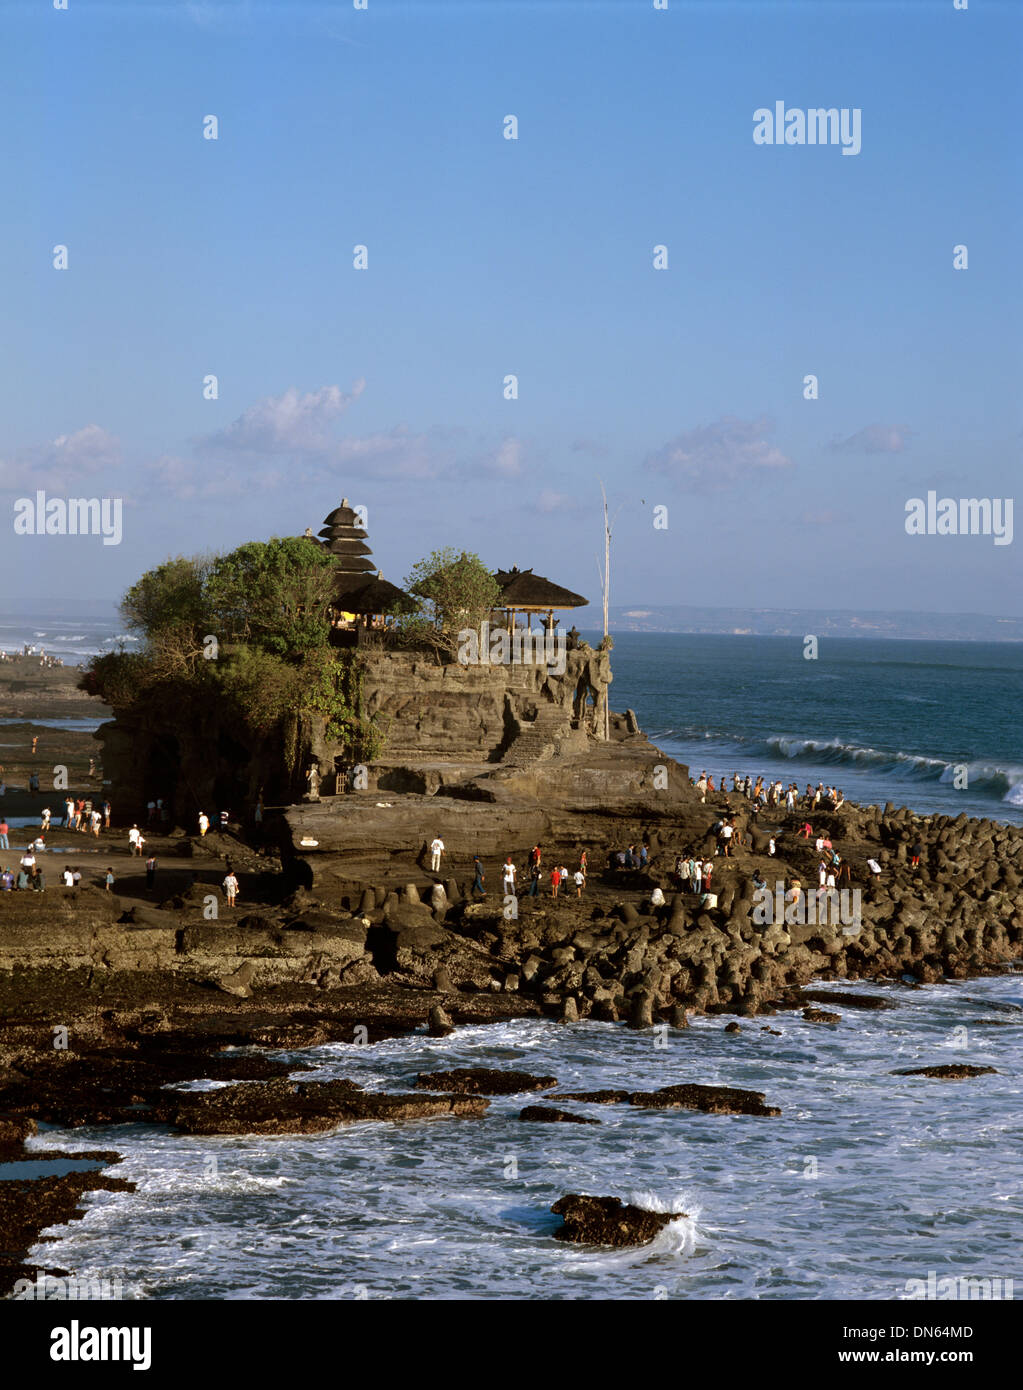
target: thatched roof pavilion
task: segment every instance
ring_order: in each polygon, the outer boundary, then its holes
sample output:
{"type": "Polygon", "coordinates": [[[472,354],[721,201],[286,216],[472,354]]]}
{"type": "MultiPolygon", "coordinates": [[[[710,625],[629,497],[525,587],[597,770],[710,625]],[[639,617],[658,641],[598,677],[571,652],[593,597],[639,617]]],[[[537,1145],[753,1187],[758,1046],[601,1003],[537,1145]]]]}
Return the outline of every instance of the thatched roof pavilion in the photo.
{"type": "Polygon", "coordinates": [[[550,625],[554,611],[588,605],[588,599],[555,583],[544,577],[535,575],[531,569],[523,570],[514,567],[507,571],[496,571],[495,578],[501,590],[501,606],[508,614],[514,625],[514,615],[518,612],[526,613],[531,624],[532,613],[545,614],[550,625]]]}

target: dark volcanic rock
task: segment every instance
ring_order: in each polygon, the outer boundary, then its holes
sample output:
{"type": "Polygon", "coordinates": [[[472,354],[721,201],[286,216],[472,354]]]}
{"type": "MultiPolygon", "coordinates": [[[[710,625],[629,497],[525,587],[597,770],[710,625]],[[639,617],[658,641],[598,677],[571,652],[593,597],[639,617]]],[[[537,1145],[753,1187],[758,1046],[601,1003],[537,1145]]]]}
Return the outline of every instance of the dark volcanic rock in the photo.
{"type": "Polygon", "coordinates": [[[820,990],[803,990],[799,993],[801,999],[819,1003],[869,1010],[877,1010],[895,1008],[894,1002],[883,997],[878,996],[820,990]]]}
{"type": "Polygon", "coordinates": [[[161,1116],[179,1129],[189,1134],[248,1134],[319,1133],[341,1125],[369,1120],[399,1121],[440,1115],[481,1116],[488,1106],[487,1100],[454,1095],[421,1096],[366,1093],[352,1081],[298,1082],[280,1079],[260,1084],[246,1084],[205,1092],[190,1092],[167,1098],[161,1116]]]}
{"type": "Polygon", "coordinates": [[[600,1124],[599,1120],[574,1114],[554,1107],[542,1106],[527,1106],[519,1113],[519,1121],[552,1122],[560,1122],[582,1124],[600,1124]]]}
{"type": "Polygon", "coordinates": [[[524,1072],[481,1068],[458,1068],[450,1070],[419,1074],[415,1084],[418,1090],[445,1090],[466,1095],[503,1095],[548,1089],[557,1086],[557,1078],[549,1076],[534,1076],[524,1072]]]}
{"type": "Polygon", "coordinates": [[[841,1015],[820,1009],[811,1007],[803,1008],[802,1015],[803,1019],[807,1021],[822,1023],[836,1023],[841,1021],[841,1015]]]}
{"type": "Polygon", "coordinates": [[[764,1094],[756,1091],[696,1084],[682,1084],[661,1088],[653,1092],[637,1092],[630,1094],[628,1100],[631,1105],[650,1108],[681,1108],[720,1114],[742,1114],[762,1116],[779,1116],[781,1109],[764,1104],[764,1094]]]}
{"type": "Polygon", "coordinates": [[[946,1064],[913,1069],[893,1071],[892,1075],[917,1076],[924,1076],[942,1079],[965,1079],[986,1074],[997,1074],[997,1069],[989,1066],[976,1066],[961,1064],[946,1064]]]}
{"type": "Polygon", "coordinates": [[[630,1204],[623,1204],[619,1198],[568,1194],[557,1201],[550,1207],[553,1214],[562,1216],[565,1225],[554,1234],[556,1239],[584,1244],[596,1244],[622,1247],[649,1243],[670,1222],[687,1214],[683,1212],[660,1213],[643,1210],[630,1204]]]}
{"type": "Polygon", "coordinates": [[[583,1091],[572,1093],[559,1093],[550,1097],[551,1100],[571,1100],[585,1102],[609,1104],[627,1102],[630,1095],[629,1091],[609,1089],[605,1090],[583,1091]]]}

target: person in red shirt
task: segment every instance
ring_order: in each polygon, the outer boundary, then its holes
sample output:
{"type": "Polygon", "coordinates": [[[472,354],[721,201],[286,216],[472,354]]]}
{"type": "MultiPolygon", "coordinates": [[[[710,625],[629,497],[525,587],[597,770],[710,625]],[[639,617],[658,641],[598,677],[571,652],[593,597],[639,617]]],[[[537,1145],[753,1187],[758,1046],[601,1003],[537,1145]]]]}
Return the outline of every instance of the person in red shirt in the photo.
{"type": "Polygon", "coordinates": [[[559,894],[559,889],[561,880],[560,871],[556,866],[551,872],[550,877],[552,897],[557,898],[559,894]]]}

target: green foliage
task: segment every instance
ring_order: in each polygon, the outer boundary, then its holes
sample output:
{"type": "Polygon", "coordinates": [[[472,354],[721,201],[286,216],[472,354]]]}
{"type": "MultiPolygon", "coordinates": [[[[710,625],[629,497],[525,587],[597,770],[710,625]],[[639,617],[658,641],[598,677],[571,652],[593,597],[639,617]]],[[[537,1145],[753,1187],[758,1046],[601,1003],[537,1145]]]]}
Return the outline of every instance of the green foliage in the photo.
{"type": "Polygon", "coordinates": [[[170,629],[187,629],[195,633],[207,630],[209,616],[205,590],[211,560],[207,557],[183,557],[179,556],[160,565],[144,574],[127,592],[121,602],[120,610],[127,627],[150,640],[158,632],[170,629]]]}
{"type": "Polygon", "coordinates": [[[362,713],[362,662],[355,651],[337,652],[330,644],[330,613],[337,579],[337,562],[325,549],[302,537],[248,543],[223,556],[172,559],[143,575],[126,594],[121,608],[126,623],[144,639],[141,653],[114,652],[94,658],[83,671],[80,686],[121,711],[142,711],[154,727],[186,728],[200,720],[213,700],[226,720],[253,741],[279,737],[283,763],[292,771],[301,752],[303,721],[314,715],[326,716],[327,739],[347,744],[364,761],[380,754],[383,731],[362,713]],[[217,638],[216,660],[203,645],[208,635],[217,638]]]}
{"type": "Polygon", "coordinates": [[[225,639],[253,643],[277,655],[300,653],[327,646],[330,632],[328,608],[333,598],[337,569],[333,556],[303,536],[248,543],[212,562],[206,586],[206,596],[213,618],[212,630],[225,639]]]}
{"type": "Polygon", "coordinates": [[[477,627],[500,602],[501,592],[495,578],[476,554],[456,551],[450,547],[435,551],[416,564],[405,581],[405,589],[420,600],[418,612],[398,621],[398,630],[412,645],[429,644],[446,651],[455,651],[458,630],[477,627]]]}

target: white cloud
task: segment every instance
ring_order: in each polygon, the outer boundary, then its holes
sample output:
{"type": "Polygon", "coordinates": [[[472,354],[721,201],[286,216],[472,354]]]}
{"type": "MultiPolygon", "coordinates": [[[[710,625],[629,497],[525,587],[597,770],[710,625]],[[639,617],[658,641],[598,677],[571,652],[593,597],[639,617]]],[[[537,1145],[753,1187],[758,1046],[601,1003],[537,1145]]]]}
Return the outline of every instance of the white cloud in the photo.
{"type": "MultiPolygon", "coordinates": [[[[76,495],[88,480],[93,491],[97,485],[97,475],[117,469],[122,461],[120,441],[99,425],[90,424],[70,434],[62,435],[48,443],[25,447],[0,460],[0,491],[17,491],[25,496],[40,488],[55,494],[76,495]]],[[[114,488],[116,481],[110,478],[109,487],[114,488]]]]}
{"type": "Polygon", "coordinates": [[[905,452],[913,432],[908,426],[901,424],[871,424],[843,440],[832,441],[831,448],[833,452],[843,452],[873,454],[893,454],[905,452]]]}
{"type": "Polygon", "coordinates": [[[644,462],[646,469],[672,478],[682,489],[694,491],[724,491],[751,480],[792,468],[793,462],[767,438],[773,431],[773,423],[765,417],[747,422],[734,417],[726,417],[708,425],[682,433],[648,455],[644,462]]]}
{"type": "Polygon", "coordinates": [[[202,438],[196,443],[202,452],[233,451],[267,454],[328,451],[334,442],[329,428],[363,392],[366,383],[361,377],[347,394],[337,385],[329,385],[303,395],[294,386],[278,396],[265,397],[252,406],[223,430],[202,438]]]}

